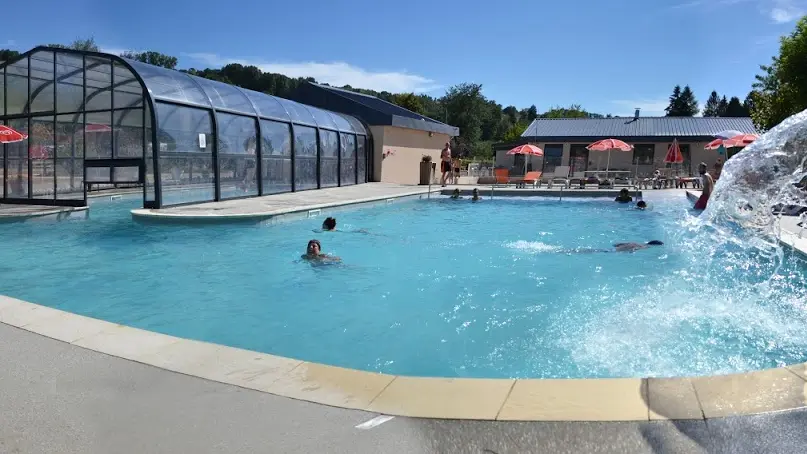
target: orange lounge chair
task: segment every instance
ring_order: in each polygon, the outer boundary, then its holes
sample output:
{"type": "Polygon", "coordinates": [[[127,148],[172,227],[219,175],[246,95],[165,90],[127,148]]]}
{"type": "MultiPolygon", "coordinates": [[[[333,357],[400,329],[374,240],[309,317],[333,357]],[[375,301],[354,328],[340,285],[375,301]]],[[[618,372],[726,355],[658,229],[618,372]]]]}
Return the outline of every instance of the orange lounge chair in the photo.
{"type": "Polygon", "coordinates": [[[496,180],[496,184],[502,185],[506,185],[510,183],[509,170],[505,168],[499,169],[494,169],[494,175],[496,180]]]}
{"type": "Polygon", "coordinates": [[[530,183],[533,187],[540,185],[540,181],[542,176],[542,171],[529,171],[524,177],[516,182],[521,186],[525,186],[530,183]]]}

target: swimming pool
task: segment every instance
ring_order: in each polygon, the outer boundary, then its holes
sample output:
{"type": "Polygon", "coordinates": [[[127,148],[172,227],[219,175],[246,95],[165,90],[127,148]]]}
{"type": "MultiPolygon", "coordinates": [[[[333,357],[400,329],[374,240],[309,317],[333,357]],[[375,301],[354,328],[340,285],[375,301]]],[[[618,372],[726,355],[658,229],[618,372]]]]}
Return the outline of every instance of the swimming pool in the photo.
{"type": "Polygon", "coordinates": [[[4,238],[10,239],[0,251],[0,293],[76,313],[169,334],[334,365],[404,375],[502,378],[506,377],[563,378],[698,375],[757,369],[806,360],[805,273],[800,259],[789,254],[773,257],[729,241],[713,248],[714,234],[687,211],[689,204],[680,196],[650,201],[652,210],[642,212],[604,200],[495,199],[473,204],[466,200],[420,200],[336,213],[340,228],[348,232],[315,233],[325,216],[286,223],[188,226],[133,223],[128,210],[141,204],[138,198],[93,203],[89,220],[3,224],[4,238]],[[312,237],[321,240],[325,252],[342,256],[344,265],[315,267],[298,259],[312,237]],[[569,253],[576,248],[609,248],[614,242],[662,240],[666,245],[633,253],[569,253]],[[349,232],[365,228],[370,234],[349,232]]]}

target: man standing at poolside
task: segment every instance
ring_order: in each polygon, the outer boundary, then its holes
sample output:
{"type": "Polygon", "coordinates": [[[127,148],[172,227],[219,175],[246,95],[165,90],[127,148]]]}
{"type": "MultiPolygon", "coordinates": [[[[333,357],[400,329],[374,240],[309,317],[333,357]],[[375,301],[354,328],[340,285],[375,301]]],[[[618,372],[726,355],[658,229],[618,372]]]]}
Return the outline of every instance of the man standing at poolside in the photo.
{"type": "Polygon", "coordinates": [[[694,205],[694,209],[701,210],[706,210],[707,204],[714,187],[714,181],[711,175],[707,171],[707,165],[703,162],[699,164],[698,168],[702,181],[702,192],[700,197],[694,205]]]}
{"type": "Polygon", "coordinates": [[[441,152],[441,174],[442,172],[441,183],[442,187],[446,187],[446,178],[450,175],[452,171],[451,166],[451,154],[450,143],[447,142],[441,152]]]}

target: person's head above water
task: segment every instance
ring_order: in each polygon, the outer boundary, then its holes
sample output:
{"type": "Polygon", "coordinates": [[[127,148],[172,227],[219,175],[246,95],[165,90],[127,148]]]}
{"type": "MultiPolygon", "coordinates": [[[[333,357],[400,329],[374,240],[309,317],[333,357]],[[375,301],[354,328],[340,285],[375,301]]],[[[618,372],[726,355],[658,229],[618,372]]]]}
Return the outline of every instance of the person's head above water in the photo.
{"type": "Polygon", "coordinates": [[[624,188],[620,190],[619,195],[622,196],[628,196],[629,194],[629,190],[626,188],[624,188]]]}
{"type": "Polygon", "coordinates": [[[647,245],[654,246],[659,246],[665,244],[661,241],[657,240],[654,240],[647,242],[647,245]]]}
{"type": "Polygon", "coordinates": [[[640,209],[645,209],[647,206],[646,202],[642,200],[641,199],[638,203],[637,201],[636,207],[640,209]]]}
{"type": "Polygon", "coordinates": [[[478,188],[474,188],[472,191],[472,198],[473,200],[477,200],[481,197],[479,197],[479,192],[478,188]]]}
{"type": "Polygon", "coordinates": [[[320,255],[321,251],[321,244],[319,240],[313,239],[309,241],[307,245],[306,254],[310,256],[316,256],[320,255]]]}
{"type": "Polygon", "coordinates": [[[460,192],[459,189],[454,189],[452,193],[452,197],[454,198],[458,198],[460,196],[460,192]]]}
{"type": "Polygon", "coordinates": [[[332,217],[327,217],[324,221],[322,225],[322,229],[325,230],[335,230],[336,226],[336,219],[332,217]]]}

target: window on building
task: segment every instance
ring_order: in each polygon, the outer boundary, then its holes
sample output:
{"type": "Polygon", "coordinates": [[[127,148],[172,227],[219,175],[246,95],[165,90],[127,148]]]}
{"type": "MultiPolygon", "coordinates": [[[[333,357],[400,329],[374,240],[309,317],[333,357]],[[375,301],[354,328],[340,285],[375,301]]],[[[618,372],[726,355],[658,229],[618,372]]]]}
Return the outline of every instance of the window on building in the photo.
{"type": "Polygon", "coordinates": [[[638,144],[634,146],[634,152],[633,165],[643,166],[650,165],[652,166],[654,164],[655,154],[655,144],[638,144]]]}
{"type": "Polygon", "coordinates": [[[570,171],[572,175],[579,173],[581,174],[587,170],[589,154],[589,151],[584,144],[573,144],[570,148],[570,171]]]}
{"type": "Polygon", "coordinates": [[[551,144],[544,147],[543,173],[547,175],[554,173],[556,167],[562,165],[563,148],[563,144],[551,144]]]}

